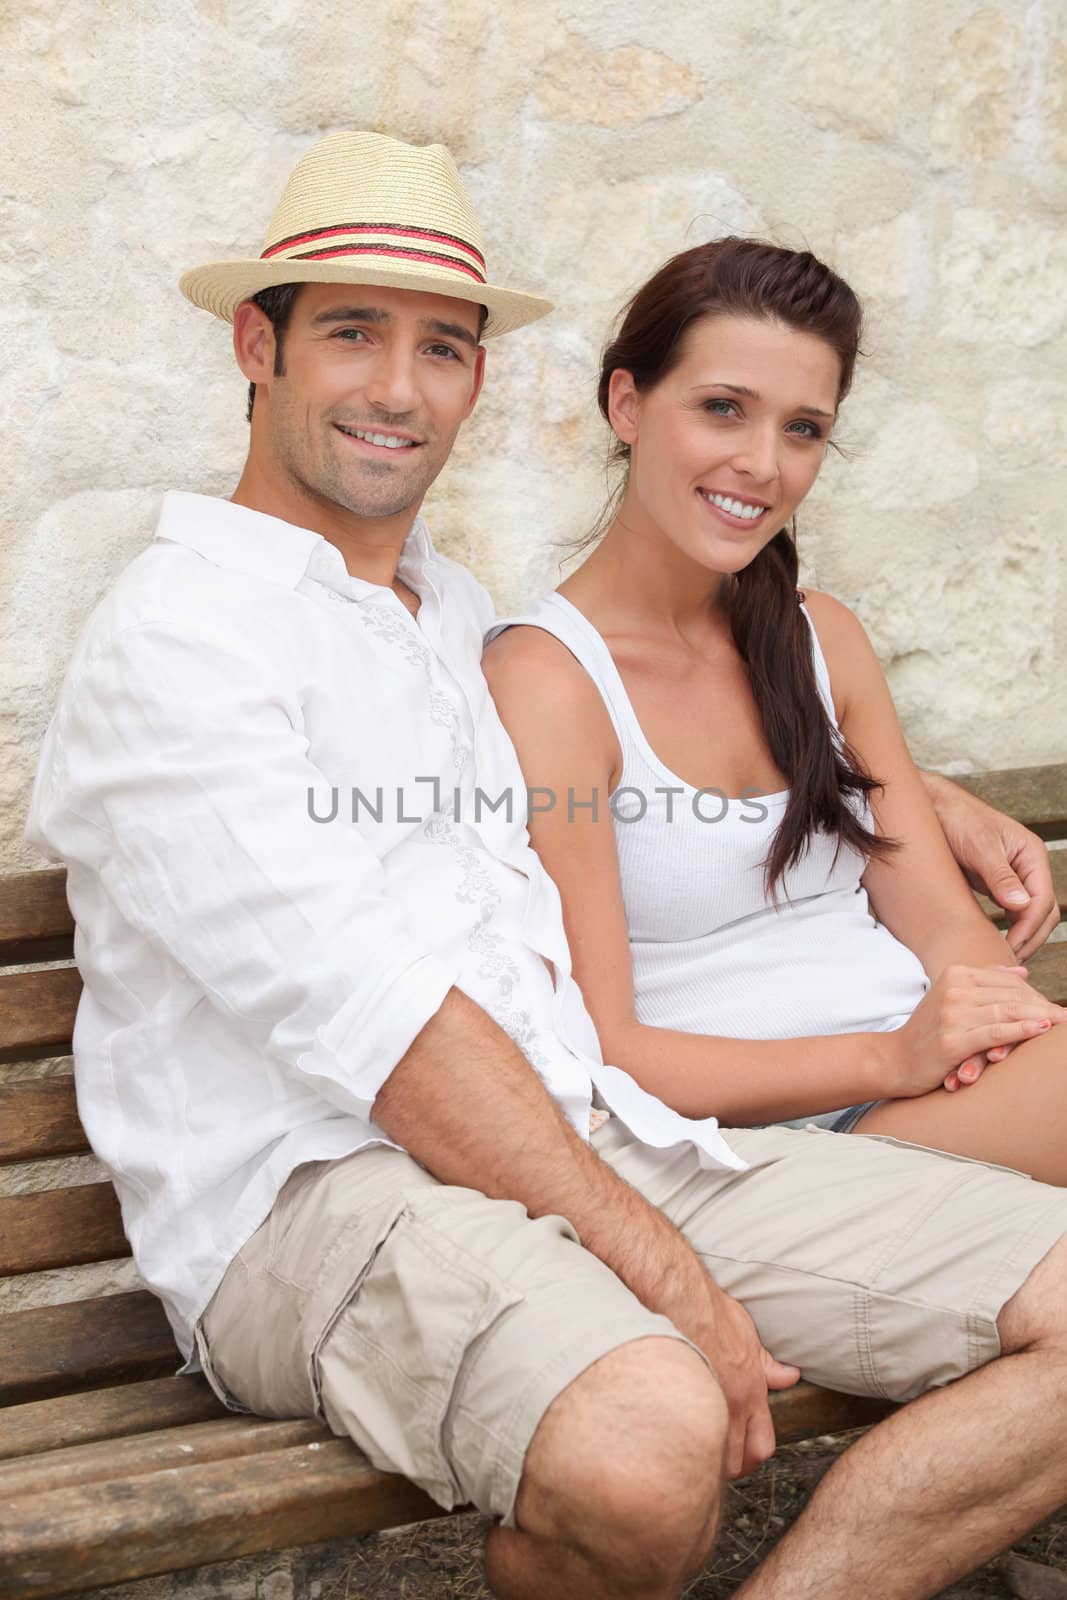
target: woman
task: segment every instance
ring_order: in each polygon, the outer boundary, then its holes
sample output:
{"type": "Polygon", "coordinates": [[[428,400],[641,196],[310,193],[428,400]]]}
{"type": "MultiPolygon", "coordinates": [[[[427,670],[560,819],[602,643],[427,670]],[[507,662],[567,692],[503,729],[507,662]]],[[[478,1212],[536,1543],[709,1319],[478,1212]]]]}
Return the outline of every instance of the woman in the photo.
{"type": "Polygon", "coordinates": [[[603,358],[598,398],[627,477],[602,541],[582,567],[528,613],[492,631],[484,669],[530,786],[552,790],[557,802],[530,817],[531,838],[560,889],[575,971],[609,1059],[682,1113],[735,1125],[815,1121],[831,1129],[896,1136],[1067,1182],[1067,1034],[1056,1026],[1067,1014],[1033,990],[959,876],[900,731],[877,659],[856,616],[829,595],[797,592],[793,515],[816,479],[857,357],[862,313],[849,286],[809,254],[728,238],[672,258],[635,296],[603,358]]]}

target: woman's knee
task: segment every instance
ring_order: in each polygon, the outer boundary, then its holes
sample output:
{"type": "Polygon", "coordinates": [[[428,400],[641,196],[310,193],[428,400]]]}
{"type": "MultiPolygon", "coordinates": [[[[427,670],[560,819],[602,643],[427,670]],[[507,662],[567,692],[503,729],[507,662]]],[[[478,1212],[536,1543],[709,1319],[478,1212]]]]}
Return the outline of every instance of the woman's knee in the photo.
{"type": "Polygon", "coordinates": [[[618,1348],[586,1370],[550,1407],[530,1445],[517,1505],[517,1526],[533,1535],[577,1547],[594,1563],[628,1574],[634,1593],[667,1594],[708,1559],[717,1525],[728,1417],[724,1396],[701,1357],[681,1340],[646,1338],[618,1348]]]}

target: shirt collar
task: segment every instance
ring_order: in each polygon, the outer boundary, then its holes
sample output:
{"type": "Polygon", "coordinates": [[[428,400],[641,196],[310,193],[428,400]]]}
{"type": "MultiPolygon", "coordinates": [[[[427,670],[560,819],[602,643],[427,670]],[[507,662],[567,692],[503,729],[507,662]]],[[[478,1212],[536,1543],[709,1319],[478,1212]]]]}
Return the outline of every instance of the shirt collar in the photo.
{"type": "MultiPolygon", "coordinates": [[[[320,534],[220,497],[175,491],[165,493],[155,538],[188,546],[213,564],[236,571],[270,579],[294,589],[307,574],[326,586],[360,599],[382,594],[384,587],[349,575],[340,551],[320,534]]],[[[419,577],[428,564],[438,559],[422,516],[416,516],[401,553],[397,571],[408,582],[419,577]]]]}

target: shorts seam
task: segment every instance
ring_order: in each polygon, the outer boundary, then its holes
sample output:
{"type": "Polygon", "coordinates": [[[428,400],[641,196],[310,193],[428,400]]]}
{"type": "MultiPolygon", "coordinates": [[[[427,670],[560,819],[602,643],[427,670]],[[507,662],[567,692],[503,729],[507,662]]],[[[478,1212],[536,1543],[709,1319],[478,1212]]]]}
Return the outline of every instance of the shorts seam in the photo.
{"type": "MultiPolygon", "coordinates": [[[[1004,1252],[976,1290],[967,1313],[968,1329],[968,1354],[972,1361],[972,1369],[978,1365],[981,1352],[981,1325],[983,1316],[989,1314],[980,1312],[977,1302],[991,1292],[1004,1275],[1026,1251],[1036,1234],[1043,1231],[1047,1220],[1060,1210],[1060,1199],[1057,1194],[1034,1218],[1030,1227],[1022,1237],[1014,1239],[1011,1247],[1004,1252]]],[[[1001,1348],[999,1332],[996,1325],[996,1319],[1006,1300],[989,1319],[999,1352],[1001,1348]]],[[[1013,1293],[1023,1286],[1021,1281],[1013,1293]]]]}
{"type": "Polygon", "coordinates": [[[933,1311],[965,1322],[970,1309],[943,1304],[935,1299],[926,1300],[860,1283],[848,1277],[836,1277],[757,1257],[733,1257],[719,1251],[718,1256],[697,1252],[703,1262],[714,1262],[718,1257],[739,1265],[750,1265],[808,1278],[815,1282],[829,1284],[867,1295],[872,1299],[917,1309],[933,1311]]]}
{"type": "MultiPolygon", "coordinates": [[[[468,1288],[477,1291],[477,1305],[470,1308],[472,1315],[463,1321],[464,1334],[455,1334],[441,1353],[439,1366],[458,1374],[459,1363],[468,1348],[465,1333],[475,1313],[482,1314],[504,1281],[497,1278],[495,1286],[483,1277],[478,1277],[464,1266],[449,1260],[448,1269],[464,1280],[468,1288]]],[[[354,1326],[348,1328],[351,1335],[359,1338],[366,1348],[379,1354],[394,1373],[408,1385],[413,1392],[428,1400],[433,1397],[433,1392],[407,1374],[383,1347],[370,1339],[354,1326]]],[[[409,1229],[409,1241],[422,1257],[436,1267],[441,1265],[440,1258],[433,1255],[413,1229],[409,1229]]],[[[342,1312],[357,1302],[364,1283],[360,1283],[356,1290],[347,1296],[342,1306],[342,1312]]],[[[389,1230],[390,1235],[402,1220],[410,1215],[406,1206],[389,1230]]]]}

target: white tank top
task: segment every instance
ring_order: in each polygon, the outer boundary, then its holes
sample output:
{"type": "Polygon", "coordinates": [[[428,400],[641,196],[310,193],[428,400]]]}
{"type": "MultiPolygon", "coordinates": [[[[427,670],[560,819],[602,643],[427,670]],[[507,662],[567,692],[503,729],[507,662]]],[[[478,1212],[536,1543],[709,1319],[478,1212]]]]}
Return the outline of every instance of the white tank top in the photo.
{"type": "MultiPolygon", "coordinates": [[[[611,806],[631,949],[637,1019],[649,1025],[721,1036],[767,1039],[893,1029],[905,1021],[929,987],[921,963],[874,918],[861,879],[867,858],[836,839],[818,833],[779,884],[776,904],[765,893],[763,871],[789,792],[730,799],[714,790],[696,790],[664,766],[646,740],[605,640],[579,610],[558,593],[550,593],[523,615],[501,621],[488,633],[487,640],[511,625],[534,625],[555,636],[583,666],[601,693],[621,748],[623,767],[611,806]]],[[[801,606],[809,626],[817,684],[832,727],[837,728],[827,668],[811,618],[801,606]]],[[[869,808],[858,812],[870,826],[869,808]]]]}

